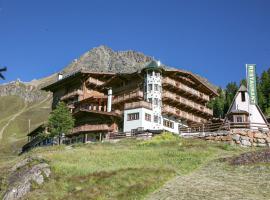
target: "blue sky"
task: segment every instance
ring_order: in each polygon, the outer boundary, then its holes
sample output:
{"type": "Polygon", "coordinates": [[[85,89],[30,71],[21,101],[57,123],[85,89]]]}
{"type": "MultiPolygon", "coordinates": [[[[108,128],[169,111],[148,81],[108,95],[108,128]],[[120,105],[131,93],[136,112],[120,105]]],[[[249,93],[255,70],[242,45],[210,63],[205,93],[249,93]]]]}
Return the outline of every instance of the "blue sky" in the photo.
{"type": "Polygon", "coordinates": [[[136,50],[159,59],[165,64],[197,73],[207,78],[210,82],[223,87],[230,81],[238,81],[245,77],[245,63],[256,63],[258,74],[270,67],[270,0],[264,0],[165,0],[161,1],[141,0],[90,0],[0,0],[0,65],[8,65],[8,72],[4,74],[7,78],[6,82],[19,78],[24,81],[29,81],[35,78],[40,78],[51,74],[60,70],[73,60],[92,48],[104,44],[115,50],[136,50]]]}

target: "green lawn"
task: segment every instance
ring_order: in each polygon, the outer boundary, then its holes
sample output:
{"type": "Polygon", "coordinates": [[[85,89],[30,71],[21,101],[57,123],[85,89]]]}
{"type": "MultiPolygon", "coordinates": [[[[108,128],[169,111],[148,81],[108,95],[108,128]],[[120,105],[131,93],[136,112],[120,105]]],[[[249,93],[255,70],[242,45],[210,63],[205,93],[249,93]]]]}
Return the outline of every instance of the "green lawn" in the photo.
{"type": "Polygon", "coordinates": [[[26,199],[124,199],[142,199],[159,188],[167,181],[173,179],[173,177],[186,175],[205,165],[212,160],[221,156],[227,156],[237,154],[244,150],[238,147],[232,147],[226,144],[207,142],[199,140],[190,139],[170,138],[164,142],[158,138],[147,142],[132,140],[125,140],[114,144],[110,143],[101,143],[82,145],[77,145],[71,148],[66,146],[60,146],[36,149],[26,155],[39,155],[46,159],[52,167],[53,175],[43,186],[32,191],[26,199]]]}

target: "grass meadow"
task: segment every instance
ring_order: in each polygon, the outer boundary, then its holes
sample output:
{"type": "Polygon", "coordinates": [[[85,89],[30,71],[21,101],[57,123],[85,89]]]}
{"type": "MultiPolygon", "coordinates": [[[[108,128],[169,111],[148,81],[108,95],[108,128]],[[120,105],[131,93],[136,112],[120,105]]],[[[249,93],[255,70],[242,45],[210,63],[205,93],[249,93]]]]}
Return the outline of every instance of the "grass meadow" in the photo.
{"type": "Polygon", "coordinates": [[[27,197],[27,199],[124,199],[143,199],[148,195],[159,188],[167,182],[177,176],[182,176],[190,173],[203,166],[210,161],[222,155],[231,155],[244,151],[239,148],[220,143],[211,143],[199,140],[181,139],[166,133],[165,135],[155,137],[151,140],[147,141],[129,140],[124,140],[117,143],[106,143],[84,144],[69,146],[59,146],[35,149],[28,154],[41,156],[47,160],[51,166],[53,172],[52,177],[42,186],[32,191],[27,197]]]}

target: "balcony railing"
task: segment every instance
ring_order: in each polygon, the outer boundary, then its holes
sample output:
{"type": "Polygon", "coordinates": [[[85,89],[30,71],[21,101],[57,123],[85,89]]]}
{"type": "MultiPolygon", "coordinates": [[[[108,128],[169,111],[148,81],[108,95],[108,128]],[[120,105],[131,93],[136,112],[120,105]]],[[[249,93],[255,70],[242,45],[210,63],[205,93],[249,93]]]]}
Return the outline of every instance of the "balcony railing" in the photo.
{"type": "Polygon", "coordinates": [[[71,132],[72,134],[82,132],[88,132],[103,131],[113,131],[113,127],[112,129],[109,125],[105,124],[91,125],[87,124],[85,125],[80,126],[73,128],[73,130],[71,132]]]}
{"type": "Polygon", "coordinates": [[[125,110],[139,108],[146,108],[152,110],[152,104],[150,102],[142,101],[138,101],[140,102],[125,103],[124,108],[125,110]]]}
{"type": "Polygon", "coordinates": [[[113,93],[116,94],[123,91],[127,91],[134,90],[136,88],[138,88],[138,85],[133,83],[134,84],[130,83],[132,84],[129,84],[122,86],[114,88],[113,89],[113,93]]]}
{"type": "Polygon", "coordinates": [[[113,100],[112,104],[116,104],[130,100],[135,99],[133,100],[138,99],[143,99],[143,92],[141,91],[135,91],[137,92],[133,92],[126,94],[119,95],[114,97],[113,100]]]}
{"type": "Polygon", "coordinates": [[[210,100],[209,96],[190,87],[189,87],[186,85],[175,80],[168,77],[166,77],[162,79],[163,84],[167,84],[171,85],[176,88],[183,91],[188,93],[192,95],[205,101],[209,101],[210,100]]]}
{"type": "Polygon", "coordinates": [[[83,91],[81,90],[77,90],[70,92],[65,95],[61,97],[61,100],[66,100],[72,98],[76,96],[80,96],[83,95],[83,91]]]}
{"type": "Polygon", "coordinates": [[[195,102],[183,97],[173,93],[169,92],[165,90],[163,90],[163,98],[168,98],[172,101],[182,104],[183,104],[189,107],[198,111],[203,112],[209,115],[213,115],[213,111],[210,109],[206,107],[195,102]]]}
{"type": "Polygon", "coordinates": [[[92,84],[93,85],[100,86],[104,84],[104,82],[92,77],[90,77],[87,79],[87,83],[91,85],[92,84]]]}
{"type": "Polygon", "coordinates": [[[162,112],[166,114],[169,114],[177,116],[177,117],[181,118],[194,122],[198,123],[202,123],[206,121],[205,119],[194,115],[178,109],[177,108],[166,105],[164,105],[162,109],[162,112]]]}

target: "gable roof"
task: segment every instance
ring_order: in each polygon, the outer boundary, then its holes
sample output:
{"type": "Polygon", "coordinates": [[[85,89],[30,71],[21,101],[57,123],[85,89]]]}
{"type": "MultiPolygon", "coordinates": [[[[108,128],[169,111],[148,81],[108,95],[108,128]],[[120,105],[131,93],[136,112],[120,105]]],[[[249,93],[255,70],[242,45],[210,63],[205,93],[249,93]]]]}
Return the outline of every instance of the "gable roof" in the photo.
{"type": "MultiPolygon", "coordinates": [[[[236,98],[240,92],[247,92],[248,94],[248,91],[246,87],[246,85],[245,87],[242,83],[241,85],[234,97],[232,102],[227,112],[225,118],[225,122],[229,113],[232,113],[230,112],[234,103],[236,99],[236,98]]],[[[260,111],[259,112],[263,118],[263,119],[267,125],[267,123],[268,123],[266,118],[265,116],[258,105],[256,104],[255,103],[256,108],[260,111]]]]}

